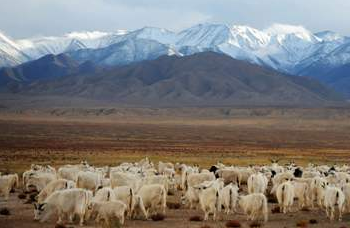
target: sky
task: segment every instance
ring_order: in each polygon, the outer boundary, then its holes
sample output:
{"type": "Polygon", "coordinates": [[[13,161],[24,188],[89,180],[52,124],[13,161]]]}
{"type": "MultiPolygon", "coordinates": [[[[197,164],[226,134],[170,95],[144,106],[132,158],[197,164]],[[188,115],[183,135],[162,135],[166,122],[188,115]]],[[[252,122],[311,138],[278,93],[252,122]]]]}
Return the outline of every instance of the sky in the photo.
{"type": "Polygon", "coordinates": [[[115,31],[119,29],[133,30],[147,26],[166,28],[175,31],[190,27],[199,23],[221,23],[229,25],[247,25],[259,29],[264,29],[275,23],[301,25],[314,32],[326,30],[331,30],[344,35],[350,35],[350,0],[0,0],[0,31],[14,38],[22,38],[35,36],[60,35],[74,31],[115,31]]]}

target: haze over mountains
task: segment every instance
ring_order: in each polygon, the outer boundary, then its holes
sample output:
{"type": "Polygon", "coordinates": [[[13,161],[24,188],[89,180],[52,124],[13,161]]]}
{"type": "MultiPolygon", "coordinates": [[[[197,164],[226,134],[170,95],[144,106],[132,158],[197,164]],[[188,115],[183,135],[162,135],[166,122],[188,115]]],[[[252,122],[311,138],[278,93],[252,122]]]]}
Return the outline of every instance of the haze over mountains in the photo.
{"type": "MultiPolygon", "coordinates": [[[[275,70],[285,74],[307,76],[318,80],[350,99],[350,38],[328,31],[314,34],[302,27],[276,24],[265,30],[259,30],[246,26],[229,26],[218,24],[200,24],[176,33],[165,29],[147,27],[133,31],[119,31],[112,33],[95,32],[73,33],[67,34],[61,37],[45,37],[14,40],[0,34],[0,67],[5,67],[0,70],[0,83],[12,91],[21,91],[24,85],[26,92],[34,92],[44,94],[54,92],[43,85],[60,85],[61,76],[76,75],[80,78],[84,75],[100,75],[102,68],[108,69],[129,64],[133,67],[147,69],[156,63],[143,60],[154,60],[161,56],[170,56],[175,55],[179,57],[192,55],[196,53],[211,51],[228,55],[234,58],[275,70]],[[59,73],[43,73],[51,70],[59,73]],[[27,87],[34,82],[39,86],[33,86],[27,87]],[[140,67],[133,64],[141,61],[140,67]],[[39,58],[45,58],[40,61],[32,61],[39,58]]],[[[340,99],[335,94],[313,80],[302,78],[294,79],[294,84],[301,81],[303,85],[307,79],[312,84],[322,87],[322,96],[316,92],[317,100],[340,99]]],[[[134,99],[152,100],[149,96],[154,96],[158,99],[158,94],[137,86],[137,81],[136,85],[130,84],[130,90],[140,89],[134,99]],[[146,92],[147,96],[140,96],[146,92]]],[[[193,92],[188,87],[180,89],[180,97],[185,96],[184,100],[190,99],[192,103],[196,100],[206,99],[203,92],[199,99],[197,94],[192,98],[193,92]]],[[[240,97],[237,93],[227,94],[216,94],[211,91],[212,95],[222,100],[226,95],[226,103],[236,103],[240,97]],[[231,94],[236,94],[234,99],[231,94]]],[[[217,71],[223,73],[213,83],[222,83],[230,77],[236,70],[230,67],[230,72],[219,71],[221,66],[218,62],[217,71]]],[[[260,97],[263,102],[271,103],[275,98],[277,103],[288,103],[287,99],[278,100],[278,96],[266,97],[254,96],[250,97],[257,104],[260,97]]],[[[153,85],[158,91],[162,90],[161,86],[176,87],[177,80],[170,85],[162,83],[153,85]]],[[[252,68],[258,75],[267,70],[250,64],[248,68],[252,68]]],[[[193,62],[193,68],[197,69],[197,64],[209,64],[202,60],[193,62]]],[[[236,91],[238,83],[227,83],[231,85],[230,89],[236,91]]],[[[209,77],[214,78],[217,73],[211,72],[201,79],[209,77]]],[[[159,64],[157,72],[163,72],[160,77],[167,77],[159,64]]],[[[152,78],[155,73],[144,70],[150,74],[146,76],[142,71],[143,76],[152,78]]],[[[179,61],[179,58],[169,58],[167,63],[179,61]]],[[[121,91],[116,91],[115,99],[120,100],[121,91]]],[[[121,75],[120,71],[126,67],[120,67],[115,75],[121,75]]],[[[209,58],[223,58],[210,54],[209,58]]],[[[91,95],[92,91],[86,90],[86,96],[91,95]]],[[[273,82],[270,86],[271,94],[274,88],[273,82]]],[[[297,96],[291,103],[301,99],[297,96]]],[[[127,102],[132,102],[128,94],[127,102]]],[[[232,62],[225,57],[223,61],[232,62]]],[[[165,61],[163,57],[156,61],[165,61]]],[[[253,80],[261,80],[258,76],[253,80]]],[[[224,87],[219,87],[225,91],[224,87]]]]}

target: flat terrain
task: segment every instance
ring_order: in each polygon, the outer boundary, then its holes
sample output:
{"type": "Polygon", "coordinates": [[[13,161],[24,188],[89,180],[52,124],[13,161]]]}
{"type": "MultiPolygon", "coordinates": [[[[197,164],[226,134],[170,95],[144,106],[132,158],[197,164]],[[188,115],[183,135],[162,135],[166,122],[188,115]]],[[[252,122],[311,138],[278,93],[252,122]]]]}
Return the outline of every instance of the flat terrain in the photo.
{"type": "MultiPolygon", "coordinates": [[[[245,165],[269,163],[270,158],[279,158],[282,163],[293,160],[302,165],[312,162],[333,164],[334,163],[350,163],[350,109],[281,109],[269,108],[253,109],[216,108],[210,109],[190,108],[179,111],[171,109],[87,109],[25,110],[0,112],[0,171],[20,173],[29,168],[31,163],[50,164],[56,167],[60,165],[78,163],[83,159],[94,165],[115,165],[123,161],[136,161],[146,156],[156,163],[158,160],[196,164],[206,168],[219,161],[229,164],[245,165]]],[[[12,214],[8,217],[0,215],[0,224],[7,224],[3,227],[53,227],[54,221],[40,225],[32,221],[33,216],[32,207],[17,199],[13,194],[9,202],[0,201],[0,207],[9,207],[12,214]]],[[[307,227],[340,227],[350,223],[350,216],[346,215],[343,222],[328,222],[323,211],[316,210],[307,212],[299,212],[286,215],[274,214],[265,227],[296,227],[296,221],[315,218],[319,223],[307,227]]],[[[161,222],[143,221],[127,221],[126,227],[200,227],[206,223],[188,222],[190,216],[201,212],[181,208],[180,210],[169,210],[166,220],[161,222]]],[[[240,213],[238,216],[224,216],[224,220],[231,219],[238,219],[247,227],[249,227],[240,213]]],[[[225,221],[215,223],[208,223],[211,227],[224,227],[225,221]]],[[[179,201],[178,196],[169,198],[173,201],[179,201]]],[[[274,206],[270,204],[270,209],[274,206]]]]}
{"type": "Polygon", "coordinates": [[[350,162],[350,109],[304,109],[300,110],[290,109],[261,109],[251,110],[250,109],[186,109],[174,114],[171,109],[158,110],[144,109],[127,109],[53,110],[39,113],[33,112],[21,112],[17,114],[0,114],[0,170],[21,172],[29,167],[32,162],[44,164],[49,163],[54,166],[70,163],[77,163],[84,159],[95,165],[114,165],[124,161],[134,161],[146,156],[157,162],[158,160],[196,164],[206,167],[219,161],[229,164],[239,164],[243,165],[268,163],[270,158],[279,158],[284,162],[294,160],[302,164],[313,162],[321,163],[350,162]]]}

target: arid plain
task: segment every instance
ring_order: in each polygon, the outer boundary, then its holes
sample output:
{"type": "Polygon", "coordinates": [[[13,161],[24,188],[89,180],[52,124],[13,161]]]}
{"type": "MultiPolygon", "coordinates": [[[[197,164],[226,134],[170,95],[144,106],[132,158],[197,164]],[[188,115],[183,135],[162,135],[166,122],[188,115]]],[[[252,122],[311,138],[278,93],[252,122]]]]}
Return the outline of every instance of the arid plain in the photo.
{"type": "MultiPolygon", "coordinates": [[[[348,163],[350,159],[350,108],[228,108],[186,108],[178,109],[166,108],[162,109],[144,108],[108,108],[39,110],[2,111],[0,118],[0,171],[20,173],[29,168],[31,163],[48,164],[56,167],[65,164],[73,164],[85,160],[94,165],[115,165],[124,161],[136,161],[146,156],[154,162],[160,161],[183,162],[207,168],[219,161],[232,165],[268,164],[270,159],[280,159],[281,164],[293,160],[298,164],[305,165],[310,162],[321,164],[348,163]]],[[[349,223],[350,217],[346,215],[343,222],[329,223],[322,210],[299,212],[291,215],[271,214],[271,219],[266,227],[296,227],[296,222],[300,220],[316,219],[319,223],[309,227],[340,227],[349,223]]],[[[0,216],[0,222],[5,222],[8,227],[53,227],[54,221],[40,225],[32,220],[33,216],[32,206],[24,204],[16,196],[18,192],[11,197],[10,210],[12,214],[8,217],[0,216]]],[[[202,213],[182,208],[178,210],[169,210],[166,220],[161,222],[143,221],[126,221],[126,227],[194,227],[201,227],[205,222],[188,222],[188,216],[202,213]]],[[[224,218],[228,219],[239,219],[245,227],[249,227],[249,223],[245,222],[243,214],[224,218]]],[[[225,221],[206,223],[212,227],[225,227],[225,221]]],[[[170,197],[170,201],[179,201],[179,195],[170,197]]],[[[0,207],[7,205],[2,201],[0,207]]],[[[274,206],[270,204],[270,209],[274,206]]]]}

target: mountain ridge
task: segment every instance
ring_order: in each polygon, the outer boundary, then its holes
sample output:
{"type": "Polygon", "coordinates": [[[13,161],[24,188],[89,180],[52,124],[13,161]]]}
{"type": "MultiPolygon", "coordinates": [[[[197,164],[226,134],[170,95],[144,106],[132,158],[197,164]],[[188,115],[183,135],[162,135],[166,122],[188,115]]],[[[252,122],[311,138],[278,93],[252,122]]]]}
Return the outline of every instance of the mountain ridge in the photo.
{"type": "Polygon", "coordinates": [[[287,75],[243,61],[234,59],[227,55],[214,52],[201,52],[193,55],[181,57],[175,55],[171,56],[162,56],[154,60],[147,60],[122,66],[111,68],[95,73],[72,74],[54,78],[50,80],[40,80],[23,87],[19,94],[41,96],[58,96],[62,95],[87,99],[106,101],[118,104],[165,106],[171,104],[177,106],[188,106],[249,105],[304,105],[319,104],[344,101],[339,95],[312,79],[287,75]]]}
{"type": "MultiPolygon", "coordinates": [[[[323,80],[324,72],[334,72],[330,75],[336,78],[343,75],[336,75],[340,68],[345,68],[350,62],[350,38],[330,31],[313,33],[300,26],[274,24],[265,30],[259,30],[248,26],[216,24],[205,23],[193,26],[178,32],[173,32],[162,28],[146,27],[132,31],[118,31],[109,33],[99,32],[70,33],[60,37],[44,37],[16,40],[12,40],[1,34],[0,45],[0,66],[14,66],[50,54],[58,55],[65,52],[72,58],[79,62],[90,61],[96,64],[106,66],[117,66],[145,60],[150,60],[166,54],[184,56],[207,51],[213,51],[227,54],[234,58],[274,69],[284,73],[315,78],[337,90],[341,87],[347,88],[331,78],[323,80]]],[[[348,90],[340,90],[350,98],[350,84],[346,83],[348,90]]]]}

